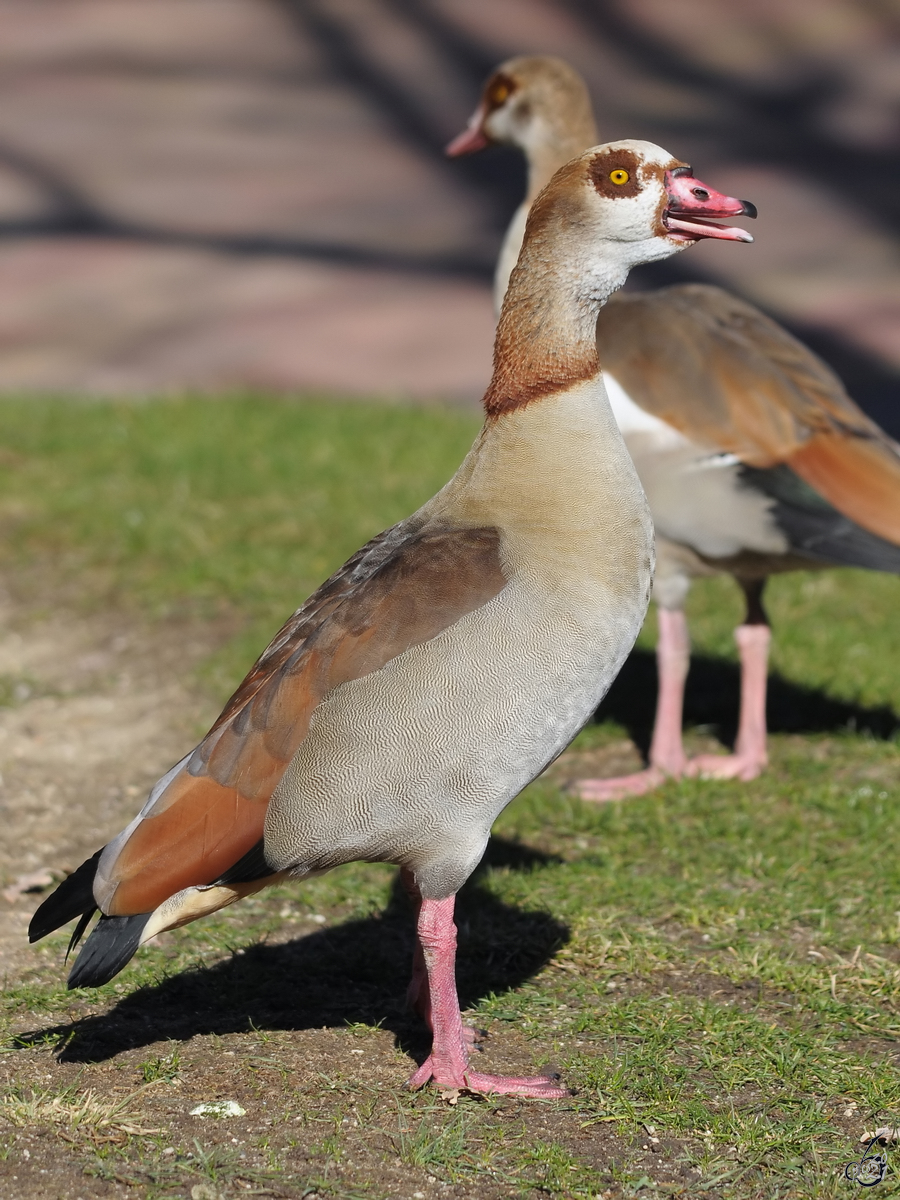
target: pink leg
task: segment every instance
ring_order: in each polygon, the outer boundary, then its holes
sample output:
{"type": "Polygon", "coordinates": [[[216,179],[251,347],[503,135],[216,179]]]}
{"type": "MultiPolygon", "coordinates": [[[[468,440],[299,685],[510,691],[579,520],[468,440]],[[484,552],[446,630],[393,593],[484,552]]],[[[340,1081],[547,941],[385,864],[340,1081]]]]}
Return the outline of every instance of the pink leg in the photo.
{"type": "Polygon", "coordinates": [[[707,778],[751,780],[757,777],[768,764],[766,714],[767,670],[771,631],[766,624],[744,624],[736,628],[735,635],[741,662],[741,696],[739,726],[734,755],[703,755],[691,760],[686,773],[707,778]]]}
{"type": "Polygon", "coordinates": [[[685,682],[689,666],[690,646],[686,620],[683,611],[658,608],[659,637],[657,652],[659,686],[657,706],[649,758],[650,766],[641,772],[621,777],[582,780],[573,785],[572,792],[584,800],[601,802],[644,793],[660,785],[669,777],[678,778],[684,773],[687,763],[682,744],[682,717],[685,682]]]}
{"type": "Polygon", "coordinates": [[[429,987],[430,1022],[433,1032],[432,1053],[408,1081],[411,1088],[419,1088],[432,1079],[441,1087],[463,1089],[479,1093],[515,1094],[541,1098],[562,1098],[570,1094],[550,1076],[523,1078],[494,1076],[473,1071],[469,1068],[469,1050],[464,1036],[455,983],[456,929],[453,920],[455,896],[444,900],[422,900],[417,926],[429,987]]]}
{"type": "MultiPolygon", "coordinates": [[[[421,940],[417,939],[413,957],[412,976],[407,990],[406,1001],[407,1005],[421,1016],[431,1028],[431,1009],[429,993],[429,983],[421,940]]],[[[417,927],[423,901],[411,871],[404,867],[400,871],[401,882],[414,907],[417,927]]],[[[486,1032],[471,1025],[463,1024],[463,1037],[467,1044],[474,1047],[481,1040],[487,1036],[486,1032]]]]}

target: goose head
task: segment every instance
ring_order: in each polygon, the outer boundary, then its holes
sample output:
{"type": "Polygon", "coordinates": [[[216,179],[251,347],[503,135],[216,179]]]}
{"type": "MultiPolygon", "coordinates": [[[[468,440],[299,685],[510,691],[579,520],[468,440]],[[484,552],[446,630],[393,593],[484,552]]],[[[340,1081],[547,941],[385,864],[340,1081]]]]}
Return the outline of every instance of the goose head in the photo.
{"type": "Polygon", "coordinates": [[[554,260],[567,263],[591,295],[603,299],[624,282],[629,270],[638,264],[662,260],[704,238],[748,242],[754,239],[742,228],[717,224],[716,219],[757,215],[754,206],[742,200],[724,195],[694,176],[691,168],[657,145],[645,141],[623,140],[590,148],[559,169],[533,203],[528,218],[522,261],[527,257],[534,270],[544,274],[554,260]]]}
{"type": "Polygon", "coordinates": [[[529,211],[522,249],[505,295],[495,342],[495,373],[484,403],[489,414],[501,414],[575,381],[589,378],[599,371],[596,348],[596,323],[600,308],[637,265],[665,259],[705,237],[744,242],[753,240],[744,229],[714,224],[714,218],[753,214],[752,205],[722,194],[694,177],[688,166],[657,145],[645,141],[623,140],[593,147],[561,167],[535,199],[529,211]]]}
{"type": "Polygon", "coordinates": [[[554,155],[558,161],[545,164],[546,175],[541,185],[555,169],[598,140],[588,91],[580,75],[563,60],[550,56],[519,56],[507,60],[495,70],[485,85],[480,102],[464,131],[448,144],[445,152],[452,157],[473,153],[492,144],[510,144],[522,150],[529,159],[554,155]]]}

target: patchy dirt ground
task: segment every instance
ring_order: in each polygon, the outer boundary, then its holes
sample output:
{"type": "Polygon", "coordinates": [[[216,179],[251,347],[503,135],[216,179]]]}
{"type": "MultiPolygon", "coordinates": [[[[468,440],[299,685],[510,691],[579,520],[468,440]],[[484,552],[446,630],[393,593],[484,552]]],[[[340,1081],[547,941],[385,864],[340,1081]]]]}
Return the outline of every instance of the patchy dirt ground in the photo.
{"type": "MultiPolygon", "coordinates": [[[[157,777],[184,753],[207,719],[215,715],[209,701],[192,682],[192,670],[228,632],[224,627],[183,622],[141,626],[122,616],[104,614],[87,617],[65,612],[37,623],[29,622],[8,597],[0,599],[0,693],[9,706],[0,708],[0,818],[4,834],[0,846],[0,876],[3,888],[15,888],[16,879],[48,869],[61,875],[72,870],[132,817],[157,777]]],[[[39,897],[27,893],[12,901],[0,898],[0,978],[10,982],[35,959],[24,940],[26,926],[39,897]]]]}

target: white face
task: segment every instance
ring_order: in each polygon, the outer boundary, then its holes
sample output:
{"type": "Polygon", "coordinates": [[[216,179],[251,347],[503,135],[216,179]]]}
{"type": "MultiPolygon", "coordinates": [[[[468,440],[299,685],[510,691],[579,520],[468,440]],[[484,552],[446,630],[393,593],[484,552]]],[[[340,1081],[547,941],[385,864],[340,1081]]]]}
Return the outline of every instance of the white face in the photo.
{"type": "Polygon", "coordinates": [[[515,146],[530,156],[540,149],[559,150],[562,146],[583,145],[594,138],[583,138],[584,126],[592,124],[588,96],[580,79],[564,62],[550,58],[545,60],[540,57],[515,60],[497,70],[484,89],[480,105],[473,122],[490,141],[515,146]]]}
{"type": "Polygon", "coordinates": [[[724,216],[756,213],[751,204],[717,192],[694,177],[687,166],[656,145],[645,141],[625,140],[594,147],[562,166],[532,204],[528,217],[522,255],[528,254],[534,267],[543,271],[558,263],[572,279],[575,296],[590,303],[602,302],[623,283],[632,267],[668,258],[704,236],[730,240],[751,240],[745,230],[720,226],[713,219],[724,216]]]}
{"type": "MultiPolygon", "coordinates": [[[[509,144],[525,149],[539,137],[540,116],[524,93],[519,88],[509,93],[507,99],[497,107],[489,107],[482,123],[483,130],[492,141],[503,144],[509,144]]],[[[492,85],[495,95],[503,95],[505,86],[502,75],[492,85]]],[[[490,104],[491,88],[485,103],[490,104]]]]}
{"type": "Polygon", "coordinates": [[[649,142],[626,140],[597,147],[580,157],[586,168],[585,186],[606,241],[644,243],[648,236],[659,243],[654,258],[664,257],[702,238],[751,242],[753,237],[742,228],[718,225],[716,218],[742,215],[756,217],[756,208],[750,203],[718,192],[693,176],[690,168],[671,157],[668,152],[649,142]]]}
{"type": "Polygon", "coordinates": [[[585,193],[585,216],[594,227],[597,240],[603,244],[603,255],[614,258],[625,270],[637,264],[664,259],[684,248],[691,240],[667,230],[664,219],[668,201],[665,173],[682,165],[663,149],[649,142],[624,140],[593,148],[579,158],[586,168],[585,193]]]}

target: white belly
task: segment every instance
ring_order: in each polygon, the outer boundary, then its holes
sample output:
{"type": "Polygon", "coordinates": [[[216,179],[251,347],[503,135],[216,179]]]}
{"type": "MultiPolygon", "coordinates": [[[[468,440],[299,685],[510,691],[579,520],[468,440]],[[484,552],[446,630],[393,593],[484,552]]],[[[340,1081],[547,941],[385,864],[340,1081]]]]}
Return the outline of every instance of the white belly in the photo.
{"type": "Polygon", "coordinates": [[[731,454],[717,452],[714,448],[697,445],[677,430],[637,405],[613,377],[604,373],[604,380],[614,415],[644,487],[656,531],[661,536],[709,558],[728,558],[747,550],[765,554],[781,554],[787,551],[789,543],[772,516],[773,499],[743,485],[740,476],[741,461],[731,454]]]}

